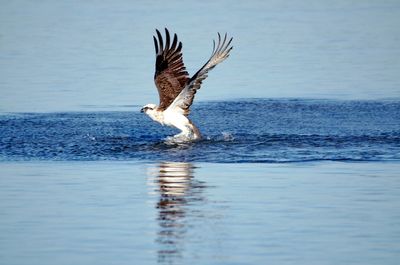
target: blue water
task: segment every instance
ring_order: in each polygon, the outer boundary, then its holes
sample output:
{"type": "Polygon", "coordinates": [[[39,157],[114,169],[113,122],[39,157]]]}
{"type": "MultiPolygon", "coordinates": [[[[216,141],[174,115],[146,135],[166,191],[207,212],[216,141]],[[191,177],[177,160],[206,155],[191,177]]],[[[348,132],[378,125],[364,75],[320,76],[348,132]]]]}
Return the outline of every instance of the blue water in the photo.
{"type": "Polygon", "coordinates": [[[168,5],[160,2],[120,0],[110,1],[38,1],[19,0],[15,1],[1,1],[0,16],[0,112],[48,112],[102,110],[121,110],[120,105],[142,105],[159,102],[153,79],[155,58],[152,36],[157,28],[168,27],[171,32],[176,32],[183,44],[183,56],[188,72],[193,75],[207,60],[212,50],[212,40],[218,32],[227,32],[234,38],[233,43],[234,48],[229,59],[212,71],[197,95],[195,101],[236,99],[241,98],[283,98],[375,99],[400,98],[400,44],[400,5],[398,0],[333,1],[279,1],[275,0],[246,2],[238,1],[191,1],[185,4],[175,0],[168,1],[168,5]]]}
{"type": "Polygon", "coordinates": [[[316,160],[355,161],[384,161],[400,159],[400,101],[343,101],[321,100],[253,100],[214,102],[205,102],[194,105],[191,117],[203,133],[204,139],[200,142],[176,145],[167,144],[164,138],[179,132],[155,123],[138,111],[113,112],[53,113],[12,114],[0,116],[0,160],[123,160],[201,162],[230,163],[245,162],[296,162],[316,160]]]}
{"type": "Polygon", "coordinates": [[[177,163],[173,162],[149,163],[120,161],[70,162],[29,161],[25,162],[0,162],[0,263],[9,265],[54,264],[65,265],[152,264],[216,264],[220,265],[275,264],[289,264],[397,265],[400,257],[399,247],[400,237],[400,197],[399,162],[385,162],[358,163],[322,162],[273,164],[265,163],[256,164],[248,163],[233,164],[209,163],[177,163]]]}
{"type": "Polygon", "coordinates": [[[254,264],[398,265],[400,258],[400,77],[400,4],[398,0],[332,1],[208,1],[140,1],[122,0],[104,1],[0,0],[0,264],[24,265],[195,264],[241,265],[254,264]],[[195,98],[191,117],[204,135],[203,141],[181,145],[168,145],[165,138],[179,132],[155,123],[139,112],[141,106],[159,101],[153,80],[154,62],[153,33],[165,27],[177,34],[183,43],[183,56],[188,72],[192,74],[208,59],[217,31],[234,37],[232,56],[212,71],[195,98]]]}

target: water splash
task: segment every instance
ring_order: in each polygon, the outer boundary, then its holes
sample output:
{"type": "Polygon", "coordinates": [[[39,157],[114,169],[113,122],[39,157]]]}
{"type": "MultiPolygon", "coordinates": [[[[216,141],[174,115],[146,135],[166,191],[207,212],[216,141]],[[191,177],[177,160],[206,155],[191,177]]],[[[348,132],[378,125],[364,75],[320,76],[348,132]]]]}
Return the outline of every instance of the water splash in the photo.
{"type": "Polygon", "coordinates": [[[235,140],[235,138],[232,133],[227,132],[223,132],[221,133],[224,141],[231,141],[235,140]]]}

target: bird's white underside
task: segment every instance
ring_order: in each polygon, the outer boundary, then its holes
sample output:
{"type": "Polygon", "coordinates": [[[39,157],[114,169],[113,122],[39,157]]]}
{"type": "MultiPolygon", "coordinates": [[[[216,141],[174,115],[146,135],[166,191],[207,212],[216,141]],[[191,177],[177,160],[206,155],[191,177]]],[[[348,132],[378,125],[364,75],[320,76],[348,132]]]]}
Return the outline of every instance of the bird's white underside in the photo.
{"type": "Polygon", "coordinates": [[[196,140],[200,140],[201,136],[197,129],[184,114],[183,110],[173,104],[164,111],[160,111],[156,108],[147,110],[146,113],[151,119],[163,125],[164,125],[176,128],[182,132],[172,137],[178,139],[191,141],[196,140]]]}

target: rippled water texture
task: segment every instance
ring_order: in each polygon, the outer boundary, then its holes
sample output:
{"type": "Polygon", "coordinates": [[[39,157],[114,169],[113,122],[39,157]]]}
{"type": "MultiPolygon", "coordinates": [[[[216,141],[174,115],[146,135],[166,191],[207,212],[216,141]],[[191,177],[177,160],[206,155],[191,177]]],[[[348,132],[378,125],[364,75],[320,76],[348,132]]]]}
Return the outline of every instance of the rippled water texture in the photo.
{"type": "Polygon", "coordinates": [[[165,138],[178,132],[155,123],[146,116],[138,112],[55,113],[43,114],[20,114],[0,116],[0,160],[116,160],[163,160],[217,162],[289,162],[319,160],[378,161],[400,160],[400,103],[396,101],[330,101],[308,100],[247,100],[245,101],[211,102],[198,104],[193,108],[192,117],[204,135],[204,141],[181,145],[169,145],[164,142],[165,138]]]}

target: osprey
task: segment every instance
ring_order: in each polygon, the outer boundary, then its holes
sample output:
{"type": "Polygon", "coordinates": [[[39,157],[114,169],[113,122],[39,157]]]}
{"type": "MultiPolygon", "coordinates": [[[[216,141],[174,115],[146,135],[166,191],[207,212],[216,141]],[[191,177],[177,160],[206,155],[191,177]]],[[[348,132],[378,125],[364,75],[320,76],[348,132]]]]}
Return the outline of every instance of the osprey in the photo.
{"type": "Polygon", "coordinates": [[[165,43],[160,32],[156,28],[157,37],[153,36],[156,54],[155,71],[154,79],[159,95],[159,105],[153,104],[147,104],[141,110],[153,120],[163,125],[174,127],[182,131],[173,137],[173,139],[180,139],[187,141],[199,140],[201,135],[197,127],[188,119],[189,109],[192,104],[194,97],[202,82],[207,76],[209,71],[228,57],[232,47],[231,45],[232,39],[231,37],[228,42],[226,33],[223,40],[218,32],[218,42],[216,46],[213,40],[213,50],[211,56],[207,62],[190,78],[183,62],[182,51],[182,43],[178,39],[176,34],[174,34],[172,41],[168,30],[165,28],[165,43]]]}

